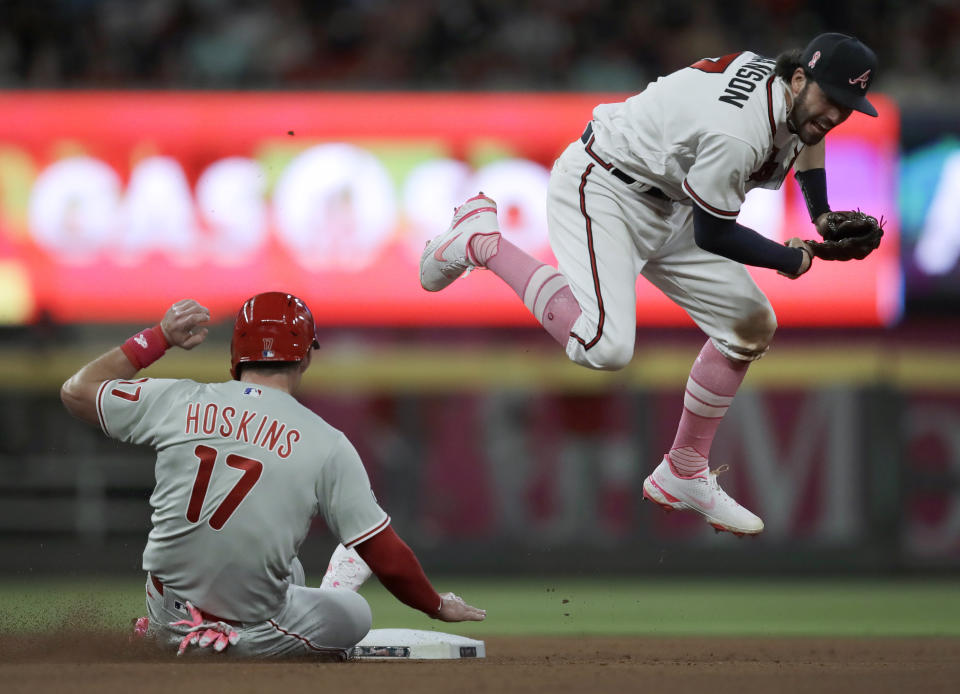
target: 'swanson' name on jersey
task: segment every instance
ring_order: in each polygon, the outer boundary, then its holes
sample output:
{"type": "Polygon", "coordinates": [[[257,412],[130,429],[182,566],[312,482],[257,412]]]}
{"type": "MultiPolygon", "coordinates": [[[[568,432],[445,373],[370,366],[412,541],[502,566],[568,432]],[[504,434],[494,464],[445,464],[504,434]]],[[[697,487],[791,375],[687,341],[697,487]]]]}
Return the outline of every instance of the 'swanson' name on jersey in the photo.
{"type": "Polygon", "coordinates": [[[238,415],[236,408],[229,406],[221,407],[214,403],[204,404],[197,402],[188,404],[186,411],[186,423],[184,433],[188,435],[214,435],[261,447],[275,453],[281,458],[289,457],[295,444],[302,438],[300,432],[266,415],[258,416],[256,412],[245,410],[238,415]]]}
{"type": "Polygon", "coordinates": [[[723,94],[719,97],[719,101],[730,104],[742,110],[744,103],[756,89],[758,84],[762,82],[774,71],[775,61],[759,57],[753,59],[738,69],[727,85],[723,94]]]}

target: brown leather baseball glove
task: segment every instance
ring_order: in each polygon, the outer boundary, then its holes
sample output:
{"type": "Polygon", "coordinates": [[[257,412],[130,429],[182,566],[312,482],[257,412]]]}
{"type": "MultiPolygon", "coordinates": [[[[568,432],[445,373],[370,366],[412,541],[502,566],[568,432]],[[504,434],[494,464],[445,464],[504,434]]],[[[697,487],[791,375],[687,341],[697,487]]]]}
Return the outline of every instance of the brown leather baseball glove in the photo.
{"type": "Polygon", "coordinates": [[[860,260],[866,257],[879,246],[883,233],[884,220],[856,211],[829,212],[822,215],[816,220],[816,227],[824,241],[804,240],[815,257],[825,260],[847,261],[855,259],[860,260]]]}

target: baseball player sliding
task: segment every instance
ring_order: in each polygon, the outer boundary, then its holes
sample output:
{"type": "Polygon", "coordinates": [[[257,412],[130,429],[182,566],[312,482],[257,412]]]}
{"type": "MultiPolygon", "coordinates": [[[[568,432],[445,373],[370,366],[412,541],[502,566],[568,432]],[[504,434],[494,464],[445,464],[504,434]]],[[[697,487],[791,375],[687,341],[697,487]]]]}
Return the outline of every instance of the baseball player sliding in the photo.
{"type": "Polygon", "coordinates": [[[345,548],[353,550],[400,601],[441,621],[483,621],[486,612],[468,605],[451,593],[437,594],[413,553],[390,526],[390,519],[376,501],[358,454],[345,436],[292,397],[311,361],[311,349],[318,347],[313,316],[305,304],[293,295],[271,291],[245,301],[236,320],[231,347],[231,381],[209,384],[180,379],[135,378],[138,371],[160,358],[171,345],[190,350],[205,340],[210,313],[193,299],[175,302],[159,324],[140,333],[81,368],[62,387],[61,398],[72,415],[100,426],[108,437],[156,448],[156,485],[151,496],[152,524],[143,557],[148,617],[138,620],[137,628],[165,646],[178,644],[181,654],[192,644],[243,657],[324,656],[341,659],[368,633],[372,618],[366,600],[351,590],[306,587],[297,552],[317,511],[345,548]]]}
{"type": "Polygon", "coordinates": [[[878,115],[865,95],[876,74],[876,55],[856,38],[830,32],[814,38],[805,49],[784,52],[775,61],[749,51],[702,60],[656,81],[643,92],[621,103],[597,105],[583,135],[563,152],[551,172],[547,203],[550,244],[560,267],[545,266],[499,235],[495,201],[480,194],[456,209],[450,229],[427,244],[419,266],[422,287],[439,292],[471,268],[488,268],[508,284],[574,362],[595,369],[622,369],[633,355],[636,328],[635,281],[639,273],[681,306],[709,337],[691,369],[676,437],[662,461],[643,483],[644,496],[666,508],[699,512],[714,528],[740,535],[761,533],[763,521],[723,492],[708,464],[712,440],[751,362],[765,354],[777,324],[773,309],[744,266],[768,267],[793,280],[808,272],[814,259],[841,260],[863,258],[879,245],[883,224],[865,215],[828,211],[823,137],[855,112],[878,115]],[[825,241],[790,240],[783,246],[736,222],[745,194],[754,187],[779,188],[793,166],[812,219],[825,241]]]}

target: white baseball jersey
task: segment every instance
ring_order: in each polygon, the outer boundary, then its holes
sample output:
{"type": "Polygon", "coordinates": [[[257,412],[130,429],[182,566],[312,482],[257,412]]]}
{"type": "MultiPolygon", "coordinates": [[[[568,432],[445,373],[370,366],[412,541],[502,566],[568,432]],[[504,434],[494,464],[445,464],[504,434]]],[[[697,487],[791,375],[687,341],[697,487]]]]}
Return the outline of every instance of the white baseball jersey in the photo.
{"type": "Polygon", "coordinates": [[[713,59],[706,59],[657,80],[643,92],[620,103],[599,105],[594,110],[595,151],[619,170],[641,182],[657,187],[674,200],[689,199],[714,216],[735,220],[747,191],[757,187],[779,188],[803,145],[798,138],[787,130],[786,84],[774,75],[775,61],[748,51],[713,59]]]}
{"type": "Polygon", "coordinates": [[[179,596],[220,617],[246,622],[257,622],[273,618],[284,605],[292,563],[316,513],[320,512],[331,531],[347,548],[383,530],[390,519],[376,502],[359,456],[345,436],[283,391],[238,381],[204,384],[188,380],[148,379],[105,381],[97,392],[97,414],[104,432],[112,438],[156,448],[156,485],[150,499],[153,525],[143,557],[143,567],[179,596]]]}
{"type": "Polygon", "coordinates": [[[776,323],[772,306],[742,264],[699,248],[694,238],[693,203],[717,218],[736,219],[747,192],[756,187],[779,188],[803,145],[788,129],[787,85],[774,74],[775,62],[749,51],[705,60],[656,80],[641,93],[620,103],[598,105],[593,111],[592,132],[572,143],[555,162],[548,189],[547,213],[551,247],[581,309],[566,346],[567,355],[577,363],[597,369],[620,368],[632,357],[636,332],[636,278],[639,273],[683,308],[729,359],[756,360],[765,352],[776,323]]]}

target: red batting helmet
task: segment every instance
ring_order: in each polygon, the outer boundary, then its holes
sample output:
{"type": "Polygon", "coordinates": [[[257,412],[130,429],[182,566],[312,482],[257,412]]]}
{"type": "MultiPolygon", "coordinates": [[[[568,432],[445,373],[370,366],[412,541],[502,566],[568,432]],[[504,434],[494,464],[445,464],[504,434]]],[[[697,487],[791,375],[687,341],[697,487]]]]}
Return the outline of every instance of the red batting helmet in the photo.
{"type": "Polygon", "coordinates": [[[319,348],[313,316],[304,302],[291,294],[280,292],[265,292],[257,295],[247,300],[240,309],[235,323],[231,345],[231,373],[234,379],[239,379],[238,364],[264,362],[301,362],[313,347],[319,348]]]}

